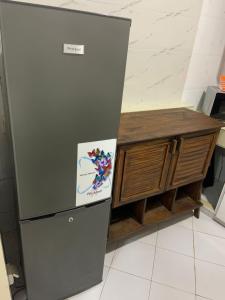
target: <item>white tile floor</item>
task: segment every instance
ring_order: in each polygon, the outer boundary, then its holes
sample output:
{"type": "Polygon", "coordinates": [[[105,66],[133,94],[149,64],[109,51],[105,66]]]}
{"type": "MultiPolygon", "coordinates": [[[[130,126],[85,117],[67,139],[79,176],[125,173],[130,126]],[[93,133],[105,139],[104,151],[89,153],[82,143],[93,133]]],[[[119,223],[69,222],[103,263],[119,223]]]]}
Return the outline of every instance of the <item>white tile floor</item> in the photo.
{"type": "Polygon", "coordinates": [[[214,300],[225,300],[225,228],[220,225],[202,213],[200,219],[190,217],[175,224],[168,223],[155,228],[151,229],[146,233],[135,237],[125,242],[115,243],[108,246],[108,251],[105,257],[104,278],[101,284],[69,299],[70,300],[203,300],[207,299],[214,300]]]}

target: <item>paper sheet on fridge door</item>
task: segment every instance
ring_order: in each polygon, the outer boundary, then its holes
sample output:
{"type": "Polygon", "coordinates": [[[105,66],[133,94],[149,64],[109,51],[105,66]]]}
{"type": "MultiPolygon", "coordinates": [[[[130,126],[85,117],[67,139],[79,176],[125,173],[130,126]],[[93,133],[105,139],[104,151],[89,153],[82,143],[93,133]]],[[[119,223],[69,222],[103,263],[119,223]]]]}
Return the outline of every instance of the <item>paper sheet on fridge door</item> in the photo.
{"type": "Polygon", "coordinates": [[[116,150],[116,139],[109,139],[111,140],[106,140],[83,143],[78,144],[77,155],[77,174],[76,197],[76,206],[86,205],[87,204],[106,199],[111,197],[113,176],[115,160],[116,150]]]}

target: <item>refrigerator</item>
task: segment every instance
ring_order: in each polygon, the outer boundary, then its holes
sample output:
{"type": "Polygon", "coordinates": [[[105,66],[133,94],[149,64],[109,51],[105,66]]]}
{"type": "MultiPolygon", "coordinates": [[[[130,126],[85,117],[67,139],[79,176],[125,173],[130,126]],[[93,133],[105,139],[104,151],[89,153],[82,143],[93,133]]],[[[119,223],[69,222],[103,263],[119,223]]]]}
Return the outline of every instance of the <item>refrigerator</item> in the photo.
{"type": "Polygon", "coordinates": [[[84,12],[11,1],[0,1],[0,12],[3,67],[1,81],[4,97],[5,110],[11,135],[15,168],[18,214],[18,219],[20,230],[23,262],[28,300],[55,300],[67,298],[101,282],[106,244],[110,209],[115,158],[117,133],[119,124],[125,72],[130,27],[131,23],[129,19],[107,16],[84,12]]]}

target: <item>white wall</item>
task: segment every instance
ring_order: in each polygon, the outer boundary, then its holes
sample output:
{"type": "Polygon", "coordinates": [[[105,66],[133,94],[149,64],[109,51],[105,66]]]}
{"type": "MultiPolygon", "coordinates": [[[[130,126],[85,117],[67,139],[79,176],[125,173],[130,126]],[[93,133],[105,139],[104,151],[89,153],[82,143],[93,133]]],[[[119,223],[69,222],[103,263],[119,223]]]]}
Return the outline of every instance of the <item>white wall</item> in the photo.
{"type": "Polygon", "coordinates": [[[223,57],[225,42],[225,0],[204,0],[194,46],[188,72],[182,97],[183,103],[197,107],[203,93],[209,85],[217,85],[218,81],[218,77],[220,70],[225,72],[225,57],[223,57]]]}
{"type": "Polygon", "coordinates": [[[37,3],[60,6],[73,9],[77,9],[118,16],[128,17],[132,19],[132,23],[125,86],[122,110],[127,111],[180,106],[182,93],[193,45],[201,8],[202,0],[76,0],[72,1],[60,0],[27,0],[27,2],[37,3]]]}

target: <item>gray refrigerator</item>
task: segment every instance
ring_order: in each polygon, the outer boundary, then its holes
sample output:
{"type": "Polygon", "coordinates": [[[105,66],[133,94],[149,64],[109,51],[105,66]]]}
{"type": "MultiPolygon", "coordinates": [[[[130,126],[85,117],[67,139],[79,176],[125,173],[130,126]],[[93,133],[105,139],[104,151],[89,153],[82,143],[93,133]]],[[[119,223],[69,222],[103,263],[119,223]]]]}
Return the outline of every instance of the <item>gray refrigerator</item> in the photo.
{"type": "Polygon", "coordinates": [[[108,227],[116,149],[116,140],[119,123],[125,71],[130,25],[129,19],[106,16],[91,13],[6,1],[1,1],[1,27],[3,70],[4,75],[1,79],[2,88],[5,95],[5,110],[8,116],[13,148],[16,180],[18,211],[18,220],[20,227],[24,269],[28,300],[52,300],[63,299],[80,292],[102,281],[102,274],[108,227]]]}

